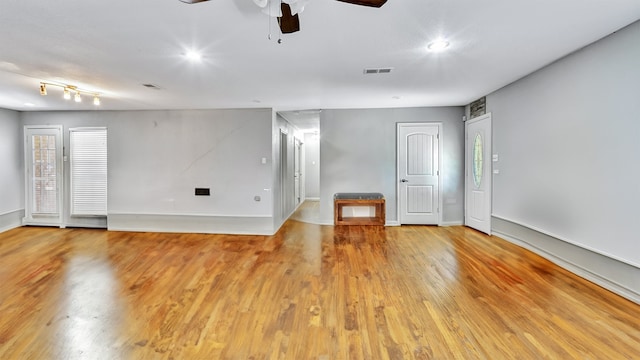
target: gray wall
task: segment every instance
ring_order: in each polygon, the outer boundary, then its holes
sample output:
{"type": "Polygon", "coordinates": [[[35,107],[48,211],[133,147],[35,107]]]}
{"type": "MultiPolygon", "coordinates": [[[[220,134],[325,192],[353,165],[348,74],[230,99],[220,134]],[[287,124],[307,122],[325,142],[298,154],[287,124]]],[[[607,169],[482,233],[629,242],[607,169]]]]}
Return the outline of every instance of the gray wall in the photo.
{"type": "Polygon", "coordinates": [[[328,224],[333,224],[333,194],[337,192],[381,192],[385,195],[387,223],[397,223],[396,168],[396,124],[403,122],[440,122],[444,125],[442,137],[444,146],[442,170],[443,182],[442,196],[444,200],[443,219],[444,224],[463,223],[464,191],[464,128],[462,118],[464,111],[463,107],[436,107],[431,108],[363,109],[341,110],[322,110],[320,122],[320,157],[322,161],[320,171],[320,222],[328,224]]]}
{"type": "Polygon", "coordinates": [[[304,136],[305,162],[303,178],[305,182],[305,197],[318,199],[320,196],[320,147],[319,136],[315,134],[307,133],[304,136]]]}
{"type": "Polygon", "coordinates": [[[487,107],[492,114],[494,130],[493,149],[500,157],[493,167],[501,172],[494,177],[493,216],[533,229],[606,256],[640,266],[640,246],[637,228],[640,199],[640,86],[640,21],[628,27],[488,96],[487,107]]]}
{"type": "MultiPolygon", "coordinates": [[[[36,112],[22,113],[23,123],[32,125],[63,124],[66,137],[69,127],[86,126],[108,126],[109,161],[108,214],[187,215],[216,217],[273,217],[271,165],[261,163],[261,158],[270,159],[272,150],[271,132],[272,120],[271,109],[250,110],[128,111],[36,112]],[[210,187],[211,197],[194,197],[194,187],[210,187]],[[262,202],[253,201],[256,195],[261,196],[262,202]]],[[[65,176],[68,181],[68,168],[65,176]]]]}
{"type": "Polygon", "coordinates": [[[24,183],[22,127],[20,123],[18,112],[10,110],[0,109],[0,170],[0,211],[0,231],[20,225],[20,220],[24,213],[24,183]]]}

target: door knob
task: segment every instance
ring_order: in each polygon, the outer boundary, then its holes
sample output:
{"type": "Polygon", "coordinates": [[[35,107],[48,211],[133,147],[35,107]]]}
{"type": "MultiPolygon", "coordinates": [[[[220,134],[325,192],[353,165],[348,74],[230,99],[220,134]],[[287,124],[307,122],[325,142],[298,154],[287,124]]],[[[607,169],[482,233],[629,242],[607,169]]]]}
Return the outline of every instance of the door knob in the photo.
{"type": "Polygon", "coordinates": [[[406,179],[401,179],[401,182],[405,183],[409,181],[406,179]]]}

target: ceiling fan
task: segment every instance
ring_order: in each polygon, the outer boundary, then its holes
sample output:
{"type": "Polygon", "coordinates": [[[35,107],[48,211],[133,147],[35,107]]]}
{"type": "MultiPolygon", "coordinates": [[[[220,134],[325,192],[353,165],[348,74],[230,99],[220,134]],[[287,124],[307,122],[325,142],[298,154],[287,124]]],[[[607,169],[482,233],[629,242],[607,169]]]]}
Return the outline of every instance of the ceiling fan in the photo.
{"type": "MultiPolygon", "coordinates": [[[[279,26],[283,34],[292,33],[299,31],[300,27],[298,14],[304,10],[304,7],[309,0],[253,0],[255,4],[262,8],[263,12],[271,16],[277,16],[279,26]]],[[[388,0],[336,0],[351,4],[378,8],[385,4],[388,0]]],[[[179,0],[185,3],[192,4],[208,1],[210,0],[179,0]]]]}

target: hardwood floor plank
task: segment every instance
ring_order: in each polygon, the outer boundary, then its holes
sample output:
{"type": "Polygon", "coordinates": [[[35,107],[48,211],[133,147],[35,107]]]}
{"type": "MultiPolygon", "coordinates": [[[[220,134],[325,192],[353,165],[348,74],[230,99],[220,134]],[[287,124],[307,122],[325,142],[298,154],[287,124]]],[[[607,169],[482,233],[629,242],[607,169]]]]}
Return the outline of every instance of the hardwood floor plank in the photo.
{"type": "Polygon", "coordinates": [[[388,228],[359,226],[329,227],[290,221],[275,236],[248,236],[113,232],[86,229],[22,228],[0,233],[0,359],[456,359],[590,359],[632,359],[640,357],[640,306],[586,281],[528,251],[500,239],[462,227],[401,226],[388,228]]]}

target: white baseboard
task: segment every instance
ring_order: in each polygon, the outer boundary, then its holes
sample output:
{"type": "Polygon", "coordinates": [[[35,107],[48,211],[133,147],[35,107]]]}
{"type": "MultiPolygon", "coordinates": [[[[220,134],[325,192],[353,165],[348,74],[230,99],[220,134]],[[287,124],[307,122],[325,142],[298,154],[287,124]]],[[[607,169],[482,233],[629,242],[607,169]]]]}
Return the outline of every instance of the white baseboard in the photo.
{"type": "Polygon", "coordinates": [[[545,258],[559,266],[581,277],[636,303],[640,304],[640,269],[627,263],[603,255],[536,231],[510,221],[494,217],[492,227],[493,234],[515,244],[533,252],[545,258]]]}
{"type": "Polygon", "coordinates": [[[107,217],[107,228],[111,231],[157,232],[194,233],[228,234],[241,235],[274,235],[273,222],[273,218],[269,216],[227,216],[180,214],[149,214],[127,213],[109,213],[107,217]]]}
{"type": "Polygon", "coordinates": [[[19,209],[0,214],[0,233],[16,228],[21,227],[22,225],[22,219],[24,216],[24,209],[19,209]]]}
{"type": "Polygon", "coordinates": [[[441,226],[445,227],[454,226],[460,226],[464,225],[463,221],[449,221],[447,222],[443,222],[442,221],[441,226]]]}
{"type": "Polygon", "coordinates": [[[306,196],[305,201],[320,201],[320,198],[318,197],[307,197],[306,196]]]}
{"type": "MultiPolygon", "coordinates": [[[[463,225],[463,223],[458,221],[455,221],[451,222],[444,222],[437,226],[444,226],[442,227],[453,226],[458,226],[463,225]]],[[[398,221],[387,221],[385,225],[386,226],[401,226],[400,222],[398,221]]]]}
{"type": "Polygon", "coordinates": [[[98,224],[94,224],[78,223],[73,222],[71,223],[67,223],[63,226],[66,228],[79,228],[98,229],[107,229],[106,222],[105,221],[105,225],[98,224]]]}

